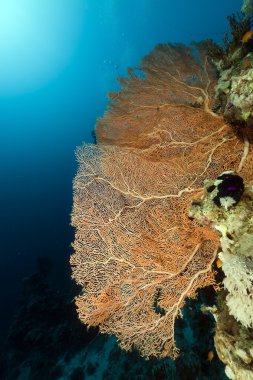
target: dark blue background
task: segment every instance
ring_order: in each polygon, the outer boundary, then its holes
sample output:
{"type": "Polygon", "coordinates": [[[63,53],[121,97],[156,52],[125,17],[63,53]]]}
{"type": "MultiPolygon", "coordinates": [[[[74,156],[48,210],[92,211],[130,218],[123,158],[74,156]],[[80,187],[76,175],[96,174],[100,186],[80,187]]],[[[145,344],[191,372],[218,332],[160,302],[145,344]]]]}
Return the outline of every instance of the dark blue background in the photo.
{"type": "Polygon", "coordinates": [[[53,258],[58,269],[59,279],[63,284],[71,248],[72,230],[69,224],[72,200],[72,180],[76,171],[74,152],[75,147],[83,142],[92,142],[91,132],[94,128],[98,116],[102,115],[105,108],[107,92],[116,88],[116,78],[120,75],[125,75],[127,67],[137,65],[142,57],[150,51],[156,43],[169,42],[187,42],[209,38],[220,42],[228,28],[226,16],[240,9],[241,4],[240,0],[213,0],[209,2],[202,0],[182,0],[178,1],[162,0],[83,0],[86,4],[85,22],[78,36],[77,46],[65,67],[60,69],[54,79],[29,92],[21,92],[0,97],[0,160],[1,186],[0,190],[1,212],[1,260],[0,273],[1,323],[3,334],[15,308],[21,285],[21,279],[33,271],[38,255],[48,255],[53,258]]]}

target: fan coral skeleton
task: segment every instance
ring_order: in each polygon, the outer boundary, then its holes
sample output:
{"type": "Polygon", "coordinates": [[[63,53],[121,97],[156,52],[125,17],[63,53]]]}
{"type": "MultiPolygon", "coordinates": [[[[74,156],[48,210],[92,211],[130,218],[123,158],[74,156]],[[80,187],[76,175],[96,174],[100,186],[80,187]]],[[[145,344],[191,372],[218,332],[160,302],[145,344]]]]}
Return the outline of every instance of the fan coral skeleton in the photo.
{"type": "Polygon", "coordinates": [[[168,44],[158,46],[143,60],[140,69],[144,75],[137,75],[135,70],[130,70],[128,78],[120,79],[121,91],[109,94],[111,101],[104,117],[98,120],[96,131],[98,145],[86,145],[77,149],[79,169],[74,181],[74,204],[72,214],[72,224],[76,230],[74,245],[75,252],[71,258],[73,277],[84,289],[76,300],[79,317],[85,323],[91,326],[99,326],[101,332],[115,335],[121,347],[129,351],[135,346],[143,357],[175,357],[178,351],[174,339],[174,324],[187,297],[195,297],[197,288],[215,284],[212,264],[215,259],[219,242],[218,233],[187,218],[190,201],[201,196],[204,178],[214,178],[224,170],[248,171],[250,150],[247,129],[243,138],[238,138],[222,118],[212,111],[212,102],[216,80],[216,71],[202,52],[185,46],[168,44]]]}

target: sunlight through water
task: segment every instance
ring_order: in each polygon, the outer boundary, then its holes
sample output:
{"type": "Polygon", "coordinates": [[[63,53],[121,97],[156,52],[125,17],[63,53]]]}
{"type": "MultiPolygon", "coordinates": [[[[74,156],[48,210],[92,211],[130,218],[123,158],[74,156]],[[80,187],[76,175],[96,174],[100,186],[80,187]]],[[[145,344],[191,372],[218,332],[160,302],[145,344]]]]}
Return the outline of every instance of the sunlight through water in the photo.
{"type": "Polygon", "coordinates": [[[34,91],[39,88],[45,85],[59,75],[70,62],[80,39],[84,25],[85,1],[79,0],[0,0],[0,96],[14,96],[34,91]]]}

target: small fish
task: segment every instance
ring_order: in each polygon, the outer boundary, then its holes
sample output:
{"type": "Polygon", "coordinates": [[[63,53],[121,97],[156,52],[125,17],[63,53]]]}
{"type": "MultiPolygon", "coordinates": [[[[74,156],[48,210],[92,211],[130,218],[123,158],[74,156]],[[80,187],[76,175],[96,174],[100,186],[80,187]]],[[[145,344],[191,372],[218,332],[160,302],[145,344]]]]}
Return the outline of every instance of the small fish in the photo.
{"type": "Polygon", "coordinates": [[[243,44],[247,42],[251,39],[253,39],[253,30],[250,30],[246,32],[243,36],[241,40],[241,41],[243,44]]]}
{"type": "Polygon", "coordinates": [[[216,266],[219,268],[223,267],[222,266],[222,260],[218,258],[216,261],[216,266]]]}
{"type": "Polygon", "coordinates": [[[251,58],[246,58],[243,62],[242,66],[244,68],[242,69],[246,69],[251,65],[252,61],[251,58]]]}
{"type": "Polygon", "coordinates": [[[209,351],[207,357],[208,361],[211,362],[213,360],[214,356],[214,352],[213,351],[209,351]]]}

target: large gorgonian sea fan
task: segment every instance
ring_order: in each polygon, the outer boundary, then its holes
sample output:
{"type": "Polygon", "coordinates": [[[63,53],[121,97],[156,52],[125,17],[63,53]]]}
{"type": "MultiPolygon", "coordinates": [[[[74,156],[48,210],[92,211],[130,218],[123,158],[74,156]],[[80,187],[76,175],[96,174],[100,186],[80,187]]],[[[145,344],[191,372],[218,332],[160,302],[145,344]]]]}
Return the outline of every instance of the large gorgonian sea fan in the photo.
{"type": "Polygon", "coordinates": [[[136,75],[134,70],[129,70],[129,79],[120,79],[121,91],[109,94],[111,102],[103,118],[99,119],[96,130],[98,145],[84,145],[76,150],[79,168],[74,181],[74,202],[72,214],[72,224],[75,228],[74,253],[71,257],[73,279],[84,288],[76,300],[79,318],[87,325],[100,327],[101,332],[115,335],[121,347],[127,350],[136,347],[143,357],[176,357],[177,353],[174,338],[174,324],[187,297],[195,297],[197,288],[215,284],[212,266],[218,246],[218,237],[215,232],[188,219],[188,210],[191,200],[200,196],[204,179],[213,178],[227,169],[248,173],[250,151],[248,137],[238,138],[222,118],[210,111],[216,78],[214,69],[204,55],[184,45],[158,45],[144,60],[140,68],[142,75],[136,75]]]}

